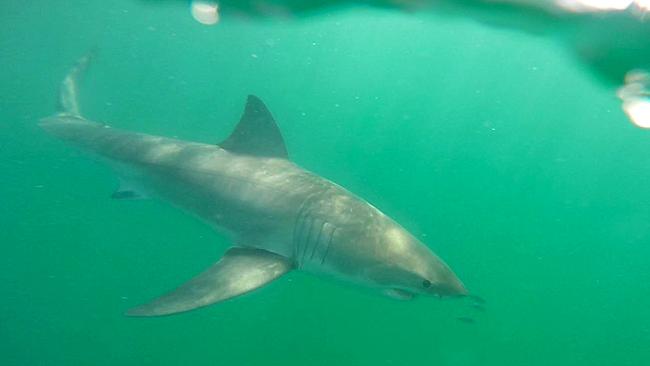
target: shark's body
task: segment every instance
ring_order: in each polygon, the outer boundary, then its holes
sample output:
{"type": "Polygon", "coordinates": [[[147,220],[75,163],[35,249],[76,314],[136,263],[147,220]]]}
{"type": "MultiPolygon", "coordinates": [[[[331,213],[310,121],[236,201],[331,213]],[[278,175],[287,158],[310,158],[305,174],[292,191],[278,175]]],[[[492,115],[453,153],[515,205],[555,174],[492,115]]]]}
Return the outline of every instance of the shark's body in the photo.
{"type": "MultiPolygon", "coordinates": [[[[130,315],[150,316],[171,314],[211,304],[251,291],[294,269],[327,275],[378,288],[393,296],[408,298],[415,294],[458,295],[467,294],[462,284],[445,264],[426,247],[404,229],[373,206],[339,186],[301,168],[289,161],[280,133],[268,110],[258,98],[249,96],[244,115],[232,135],[218,146],[123,131],[81,118],[76,101],[76,81],[89,59],[84,58],[64,81],[61,94],[61,113],[43,120],[42,126],[56,136],[110,160],[131,181],[135,181],[150,194],[170,202],[198,216],[213,226],[228,233],[235,247],[209,269],[173,292],[154,301],[131,310],[130,315]]],[[[134,197],[137,193],[124,190],[114,193],[115,198],[134,197]]]]}

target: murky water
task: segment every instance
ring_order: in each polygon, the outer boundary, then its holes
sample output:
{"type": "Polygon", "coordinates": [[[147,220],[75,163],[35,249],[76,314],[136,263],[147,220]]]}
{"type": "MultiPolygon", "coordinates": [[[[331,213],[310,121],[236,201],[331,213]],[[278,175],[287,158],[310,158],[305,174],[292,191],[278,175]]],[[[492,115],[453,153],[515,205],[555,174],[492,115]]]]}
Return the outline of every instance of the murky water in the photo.
{"type": "Polygon", "coordinates": [[[441,11],[418,11],[390,6],[286,7],[257,14],[244,5],[229,13],[225,1],[218,23],[210,27],[195,21],[186,2],[122,0],[110,3],[73,0],[60,3],[5,1],[0,5],[0,155],[0,238],[1,248],[0,356],[4,365],[181,365],[410,365],[643,365],[650,355],[650,170],[647,161],[650,132],[631,123],[616,92],[647,103],[647,85],[633,69],[649,69],[648,22],[636,16],[556,17],[533,11],[493,11],[482,3],[451,3],[441,11]],[[367,289],[296,271],[251,294],[195,311],[168,317],[146,319],[124,317],[124,311],[174,288],[212,264],[232,245],[229,239],[184,212],[158,200],[111,200],[119,180],[110,167],[42,132],[37,120],[55,112],[58,85],[74,61],[91,49],[97,54],[80,89],[82,110],[85,116],[125,129],[207,143],[223,141],[238,122],[248,93],[261,97],[273,113],[294,162],[349,189],[390,215],[436,252],[452,267],[470,291],[486,302],[421,297],[400,302],[367,289]],[[618,32],[601,31],[617,23],[618,32]],[[620,91],[628,73],[628,89],[620,91]]]}

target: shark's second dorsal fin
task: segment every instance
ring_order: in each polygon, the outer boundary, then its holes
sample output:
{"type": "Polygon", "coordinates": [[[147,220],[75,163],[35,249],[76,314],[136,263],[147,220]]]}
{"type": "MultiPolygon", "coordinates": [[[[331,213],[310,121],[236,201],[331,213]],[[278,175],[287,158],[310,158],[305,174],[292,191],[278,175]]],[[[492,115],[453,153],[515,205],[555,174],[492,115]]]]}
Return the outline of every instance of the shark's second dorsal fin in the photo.
{"type": "Polygon", "coordinates": [[[249,94],[244,113],[235,129],[232,133],[226,140],[219,144],[222,148],[235,153],[247,155],[282,158],[288,159],[287,151],[281,133],[269,111],[261,100],[255,96],[249,94]]]}

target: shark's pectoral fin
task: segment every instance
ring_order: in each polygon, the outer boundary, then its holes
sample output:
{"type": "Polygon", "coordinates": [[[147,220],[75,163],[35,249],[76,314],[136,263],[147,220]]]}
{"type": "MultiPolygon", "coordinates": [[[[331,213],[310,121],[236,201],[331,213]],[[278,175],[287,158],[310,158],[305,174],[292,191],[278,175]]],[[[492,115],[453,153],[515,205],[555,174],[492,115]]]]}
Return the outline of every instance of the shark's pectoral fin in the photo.
{"type": "Polygon", "coordinates": [[[149,303],[131,309],[125,314],[131,316],[157,316],[168,315],[191,310],[229,299],[263,286],[291,270],[292,266],[291,262],[286,258],[270,252],[258,249],[240,248],[232,248],[216,263],[208,269],[175,290],[156,299],[149,303]]]}

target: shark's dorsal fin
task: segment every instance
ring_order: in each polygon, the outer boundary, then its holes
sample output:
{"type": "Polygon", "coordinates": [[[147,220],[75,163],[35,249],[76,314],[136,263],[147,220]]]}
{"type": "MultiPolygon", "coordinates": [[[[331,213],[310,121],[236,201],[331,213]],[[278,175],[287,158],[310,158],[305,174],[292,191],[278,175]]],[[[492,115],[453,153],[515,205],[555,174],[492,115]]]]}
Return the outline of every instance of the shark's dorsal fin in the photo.
{"type": "Polygon", "coordinates": [[[226,140],[219,144],[222,148],[235,153],[247,155],[282,158],[289,159],[283,138],[271,114],[262,101],[255,96],[249,94],[244,113],[235,129],[232,133],[226,140]]]}

